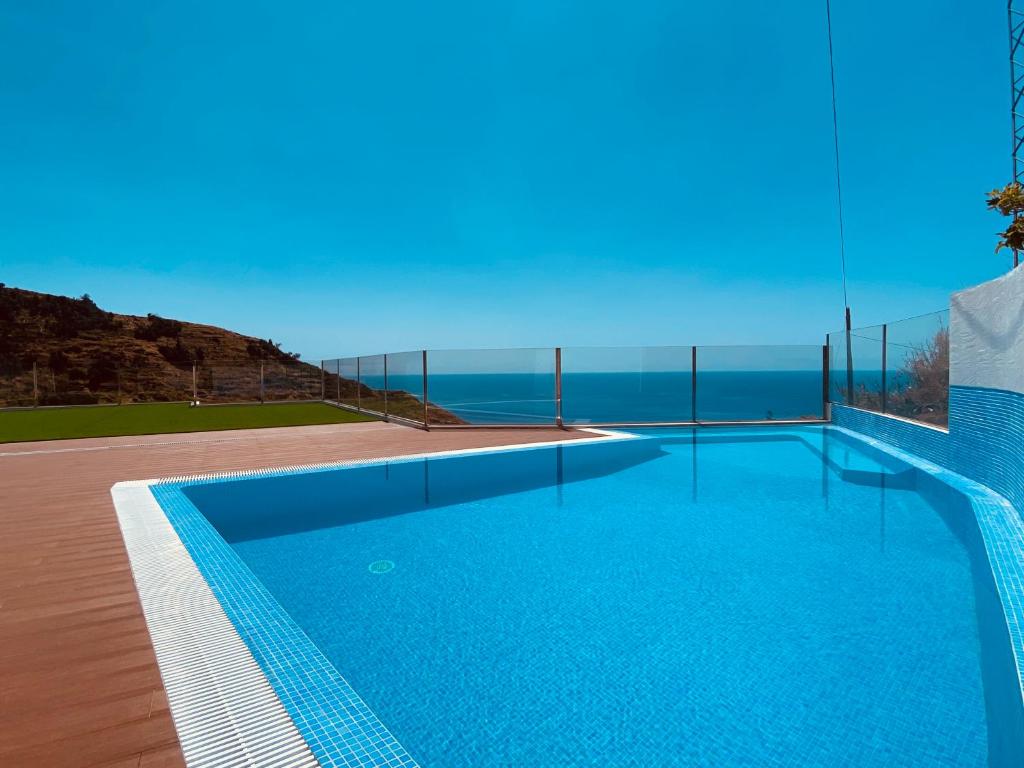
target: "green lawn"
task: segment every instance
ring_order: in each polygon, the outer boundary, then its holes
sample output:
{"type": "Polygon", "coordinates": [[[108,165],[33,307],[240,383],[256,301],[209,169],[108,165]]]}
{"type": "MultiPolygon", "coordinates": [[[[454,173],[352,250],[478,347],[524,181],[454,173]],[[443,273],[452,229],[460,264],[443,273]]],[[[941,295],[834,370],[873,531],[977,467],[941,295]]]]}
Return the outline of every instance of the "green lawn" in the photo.
{"type": "Polygon", "coordinates": [[[57,408],[0,412],[0,443],[71,438],[154,434],[372,421],[373,417],[361,415],[317,402],[257,405],[209,405],[191,408],[181,403],[170,403],[110,406],[57,408]]]}

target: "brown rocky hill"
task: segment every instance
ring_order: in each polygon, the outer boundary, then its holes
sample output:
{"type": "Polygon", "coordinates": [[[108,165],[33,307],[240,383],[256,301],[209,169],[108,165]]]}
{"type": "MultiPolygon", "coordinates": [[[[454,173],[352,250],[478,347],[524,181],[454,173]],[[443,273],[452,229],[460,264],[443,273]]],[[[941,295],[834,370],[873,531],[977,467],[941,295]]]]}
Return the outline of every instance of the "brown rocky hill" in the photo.
{"type": "MultiPolygon", "coordinates": [[[[322,391],[331,400],[339,395],[342,402],[375,404],[384,394],[328,371],[322,375],[319,362],[312,365],[281,349],[278,343],[245,335],[214,326],[163,318],[152,314],[145,317],[112,313],[100,309],[88,295],[76,299],[8,287],[0,283],[0,407],[128,402],[181,401],[192,399],[193,389],[201,402],[231,402],[320,399],[322,391]]],[[[404,391],[388,391],[389,412],[420,418],[423,403],[404,391]]],[[[431,405],[431,420],[435,423],[458,423],[457,417],[431,405]]]]}

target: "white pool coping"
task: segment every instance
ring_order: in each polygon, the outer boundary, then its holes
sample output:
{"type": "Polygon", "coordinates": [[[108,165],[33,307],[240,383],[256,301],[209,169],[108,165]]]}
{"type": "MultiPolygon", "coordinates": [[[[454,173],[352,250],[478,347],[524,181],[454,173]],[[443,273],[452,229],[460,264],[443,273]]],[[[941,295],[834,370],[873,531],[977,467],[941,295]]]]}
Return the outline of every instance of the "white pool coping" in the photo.
{"type": "Polygon", "coordinates": [[[111,491],[142,606],[187,766],[271,765],[314,766],[318,764],[252,654],[232,624],[149,489],[154,481],[119,482],[111,491]]]}
{"type": "Polygon", "coordinates": [[[119,482],[111,488],[111,494],[185,762],[191,768],[220,768],[228,766],[274,766],[301,768],[320,764],[240,634],[232,623],[150,489],[157,483],[249,477],[331,469],[400,460],[404,461],[631,439],[636,436],[626,432],[588,428],[578,430],[598,435],[590,440],[570,439],[249,470],[119,482]]]}

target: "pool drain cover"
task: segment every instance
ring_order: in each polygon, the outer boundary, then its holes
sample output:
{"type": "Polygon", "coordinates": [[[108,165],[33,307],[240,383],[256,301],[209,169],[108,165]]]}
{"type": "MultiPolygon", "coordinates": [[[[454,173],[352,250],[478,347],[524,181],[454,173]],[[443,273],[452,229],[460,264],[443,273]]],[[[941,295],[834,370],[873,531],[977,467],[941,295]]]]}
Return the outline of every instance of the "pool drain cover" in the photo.
{"type": "Polygon", "coordinates": [[[379,574],[386,573],[392,570],[395,566],[394,562],[387,560],[378,560],[370,564],[368,568],[371,573],[379,574]]]}

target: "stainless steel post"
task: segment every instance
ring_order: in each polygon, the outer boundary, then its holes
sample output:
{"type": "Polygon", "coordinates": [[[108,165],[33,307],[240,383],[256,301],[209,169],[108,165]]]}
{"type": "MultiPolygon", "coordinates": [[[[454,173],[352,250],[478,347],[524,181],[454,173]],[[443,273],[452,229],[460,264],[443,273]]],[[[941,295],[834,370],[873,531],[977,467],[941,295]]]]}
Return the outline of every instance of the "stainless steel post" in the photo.
{"type": "Polygon", "coordinates": [[[33,379],[33,395],[34,407],[38,407],[39,403],[38,380],[38,375],[37,364],[34,360],[32,369],[33,379]]]}
{"type": "Polygon", "coordinates": [[[340,368],[340,357],[336,361],[336,374],[337,396],[337,401],[339,405],[341,401],[340,368]]]}
{"type": "Polygon", "coordinates": [[[361,412],[361,357],[356,357],[357,365],[357,380],[356,378],[357,390],[356,396],[357,402],[357,411],[361,412]]]}
{"type": "Polygon", "coordinates": [[[321,396],[320,400],[323,401],[326,399],[325,386],[325,362],[322,358],[321,363],[321,396]]]}
{"type": "Polygon", "coordinates": [[[845,315],[846,361],[847,365],[846,378],[847,389],[846,396],[846,404],[851,406],[855,405],[854,385],[853,384],[854,378],[852,348],[851,337],[851,314],[848,306],[845,315]]]}
{"type": "Polygon", "coordinates": [[[882,354],[881,358],[882,362],[881,383],[881,411],[883,414],[887,412],[887,324],[883,324],[882,329],[882,354]]]}
{"type": "Polygon", "coordinates": [[[383,371],[383,385],[384,417],[386,421],[389,415],[388,406],[388,382],[387,359],[387,353],[384,356],[383,371]]]}
{"type": "Polygon", "coordinates": [[[427,350],[422,350],[422,373],[423,379],[422,383],[423,395],[423,419],[425,428],[429,429],[428,387],[427,350]]]}
{"type": "Polygon", "coordinates": [[[562,374],[561,351],[561,347],[555,347],[555,397],[556,425],[560,428],[564,427],[562,411],[562,382],[561,378],[562,374]]]}
{"type": "Polygon", "coordinates": [[[697,423],[697,347],[692,345],[691,350],[691,421],[697,423]]]}
{"type": "Polygon", "coordinates": [[[195,362],[193,362],[192,369],[192,398],[193,402],[198,401],[197,392],[197,366],[195,362]]]}
{"type": "Polygon", "coordinates": [[[829,379],[830,371],[829,355],[830,353],[828,339],[827,335],[826,342],[822,349],[822,419],[829,419],[829,395],[830,383],[829,379]]]}

